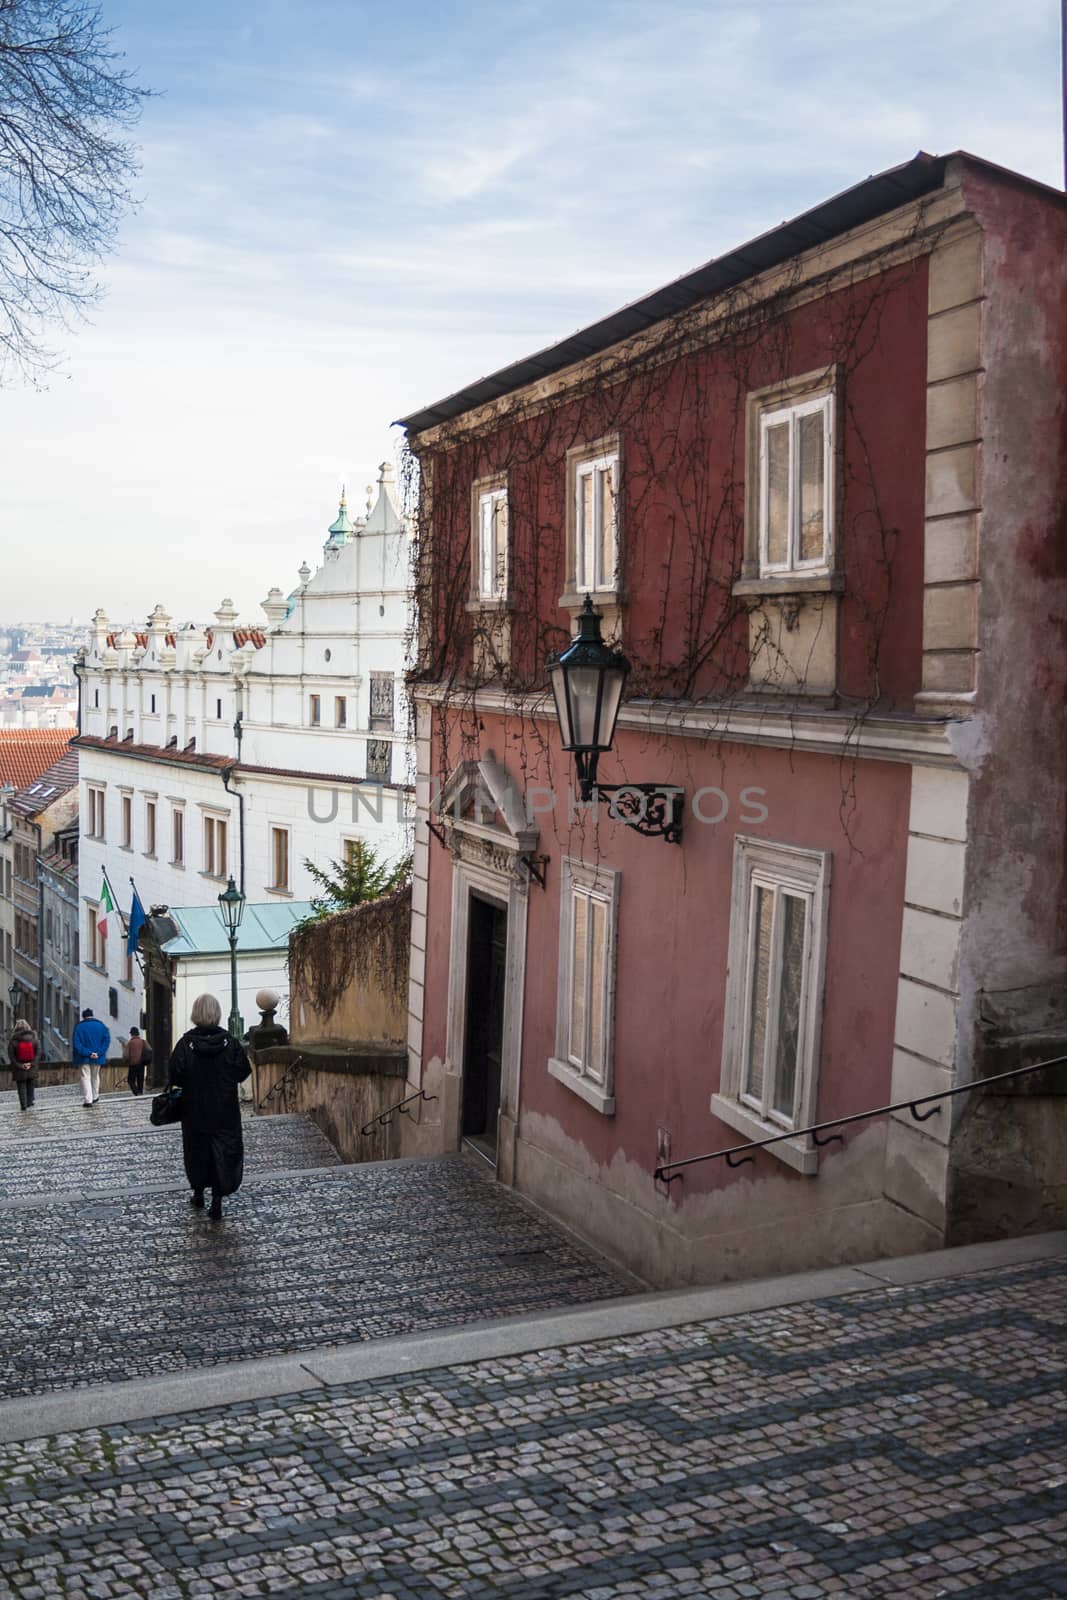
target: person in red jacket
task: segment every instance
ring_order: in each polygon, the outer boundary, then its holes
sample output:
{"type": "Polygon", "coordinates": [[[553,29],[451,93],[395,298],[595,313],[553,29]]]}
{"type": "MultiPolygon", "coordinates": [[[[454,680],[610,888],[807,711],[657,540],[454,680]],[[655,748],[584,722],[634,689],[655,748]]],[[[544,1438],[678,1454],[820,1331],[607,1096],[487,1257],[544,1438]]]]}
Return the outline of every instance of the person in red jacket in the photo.
{"type": "Polygon", "coordinates": [[[26,1019],[18,1019],[15,1023],[8,1043],[8,1058],[21,1109],[25,1111],[33,1108],[35,1101],[35,1092],[37,1077],[36,1068],[39,1057],[39,1044],[36,1036],[26,1019]]]}

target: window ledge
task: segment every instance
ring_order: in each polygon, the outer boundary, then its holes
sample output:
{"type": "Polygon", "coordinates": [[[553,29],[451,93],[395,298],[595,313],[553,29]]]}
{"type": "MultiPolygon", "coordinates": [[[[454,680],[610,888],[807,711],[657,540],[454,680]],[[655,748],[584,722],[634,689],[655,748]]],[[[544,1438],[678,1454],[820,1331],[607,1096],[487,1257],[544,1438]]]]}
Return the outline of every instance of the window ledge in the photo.
{"type": "Polygon", "coordinates": [[[613,1116],[615,1112],[615,1099],[613,1095],[609,1095],[587,1080],[582,1078],[570,1065],[555,1058],[548,1058],[548,1073],[597,1111],[606,1116],[613,1116]]]}
{"type": "Polygon", "coordinates": [[[92,962],[86,961],[85,966],[90,970],[106,977],[107,975],[107,969],[92,962]]]}
{"type": "Polygon", "coordinates": [[[199,873],[201,877],[210,881],[226,884],[228,880],[228,875],[215,873],[204,870],[199,873]]]}
{"type": "MultiPolygon", "coordinates": [[[[719,1094],[713,1094],[710,1103],[711,1112],[721,1121],[744,1135],[746,1139],[755,1141],[783,1133],[780,1126],[764,1121],[757,1115],[736,1101],[719,1094]]],[[[810,1147],[806,1138],[797,1136],[768,1147],[766,1153],[774,1156],[793,1169],[805,1175],[817,1175],[819,1160],[818,1151],[810,1147]]]]}
{"type": "Polygon", "coordinates": [[[265,886],[264,892],[284,898],[293,899],[294,895],[293,891],[279,886],[265,886]]]}
{"type": "Polygon", "coordinates": [[[732,594],[736,597],[772,598],[777,597],[787,598],[811,595],[839,594],[844,592],[845,585],[843,572],[824,573],[787,573],[773,574],[760,577],[744,577],[735,581],[732,587],[732,594]]]}
{"type": "Polygon", "coordinates": [[[134,846],[126,844],[120,844],[119,849],[126,853],[134,854],[134,846]]]}
{"type": "Polygon", "coordinates": [[[472,596],[465,604],[466,613],[477,615],[484,614],[498,615],[507,613],[514,609],[514,602],[510,596],[494,597],[484,597],[472,596]]]}
{"type": "Polygon", "coordinates": [[[581,611],[588,597],[596,607],[621,607],[625,601],[625,596],[621,590],[614,588],[606,588],[586,591],[577,591],[568,589],[559,597],[558,606],[562,609],[573,611],[581,611]]]}

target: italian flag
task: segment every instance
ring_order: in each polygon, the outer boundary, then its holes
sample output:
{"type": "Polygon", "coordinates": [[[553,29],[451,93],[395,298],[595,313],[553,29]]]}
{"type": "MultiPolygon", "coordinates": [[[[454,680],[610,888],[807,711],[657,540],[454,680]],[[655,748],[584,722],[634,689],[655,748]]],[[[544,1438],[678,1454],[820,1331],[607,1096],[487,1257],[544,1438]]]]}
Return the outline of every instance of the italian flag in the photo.
{"type": "Polygon", "coordinates": [[[102,881],[102,885],[99,897],[99,907],[97,923],[98,931],[107,936],[107,919],[116,907],[111,895],[106,873],[102,881]]]}

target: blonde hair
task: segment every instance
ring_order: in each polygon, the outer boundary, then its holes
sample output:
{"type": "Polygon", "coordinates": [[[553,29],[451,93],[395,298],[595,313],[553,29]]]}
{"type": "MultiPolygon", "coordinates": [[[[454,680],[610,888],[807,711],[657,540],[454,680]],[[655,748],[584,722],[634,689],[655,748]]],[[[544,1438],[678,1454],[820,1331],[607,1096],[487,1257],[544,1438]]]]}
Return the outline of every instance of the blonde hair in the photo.
{"type": "Polygon", "coordinates": [[[197,997],[191,1008],[190,1019],[194,1026],[212,1027],[219,1024],[221,1017],[221,1007],[217,998],[211,994],[204,994],[197,997]]]}
{"type": "Polygon", "coordinates": [[[23,1031],[32,1032],[29,1022],[24,1017],[16,1020],[13,1027],[13,1031],[23,1031]]]}

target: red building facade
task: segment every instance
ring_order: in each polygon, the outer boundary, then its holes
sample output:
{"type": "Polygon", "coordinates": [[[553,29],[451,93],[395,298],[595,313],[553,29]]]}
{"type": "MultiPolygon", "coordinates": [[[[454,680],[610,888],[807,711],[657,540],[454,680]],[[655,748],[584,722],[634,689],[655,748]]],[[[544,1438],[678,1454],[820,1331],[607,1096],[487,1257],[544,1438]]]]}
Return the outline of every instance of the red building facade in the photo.
{"type": "MultiPolygon", "coordinates": [[[[849,1126],[835,1144],[816,1144],[805,1127],[969,1082],[1033,1013],[1055,1018],[1065,971],[1063,845],[1065,637],[1064,412],[1065,198],[968,157],[918,156],[533,358],[405,420],[420,472],[418,728],[419,766],[410,1030],[411,1085],[437,1097],[413,1147],[454,1148],[465,1139],[512,1183],[653,1283],[702,1281],[917,1249],[990,1230],[991,1142],[961,1096],[921,1123],[906,1111],[849,1126]],[[682,791],[682,840],[648,837],[598,804],[577,802],[573,758],[562,750],[544,662],[567,643],[586,597],[632,665],[613,749],[600,762],[602,783],[650,782],[682,791]],[[667,1161],[774,1136],[751,1164],[698,1163],[669,1185],[655,1174],[667,1161]]],[[[1024,1226],[1060,1204],[1037,1156],[1013,1180],[1024,1226]]],[[[1007,1112],[1024,1139],[1031,1111],[1012,1103],[1007,1112]]]]}

